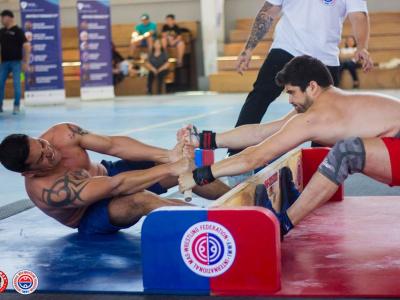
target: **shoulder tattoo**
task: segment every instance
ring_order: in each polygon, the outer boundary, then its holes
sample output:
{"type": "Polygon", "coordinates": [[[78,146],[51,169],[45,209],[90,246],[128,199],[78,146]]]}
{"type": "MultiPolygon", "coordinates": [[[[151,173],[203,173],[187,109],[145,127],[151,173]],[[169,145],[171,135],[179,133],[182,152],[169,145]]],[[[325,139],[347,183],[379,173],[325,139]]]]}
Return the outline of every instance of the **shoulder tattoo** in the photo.
{"type": "Polygon", "coordinates": [[[90,133],[86,130],[76,125],[68,123],[66,123],[67,126],[70,132],[69,136],[71,140],[72,139],[76,137],[74,136],[77,135],[83,136],[88,134],[90,133]]]}
{"type": "MultiPolygon", "coordinates": [[[[61,178],[57,179],[49,189],[43,189],[42,196],[42,200],[52,207],[63,207],[69,205],[77,205],[76,201],[77,202],[86,202],[81,196],[82,192],[89,182],[84,180],[75,181],[70,178],[66,173],[61,178]]],[[[76,177],[72,175],[74,178],[76,177]]]]}

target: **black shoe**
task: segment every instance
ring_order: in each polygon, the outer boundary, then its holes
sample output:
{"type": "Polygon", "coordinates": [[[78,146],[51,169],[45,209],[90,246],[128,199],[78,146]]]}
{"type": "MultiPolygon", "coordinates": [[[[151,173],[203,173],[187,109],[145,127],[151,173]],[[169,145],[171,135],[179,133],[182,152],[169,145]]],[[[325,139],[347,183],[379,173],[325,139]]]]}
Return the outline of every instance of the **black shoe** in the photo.
{"type": "Polygon", "coordinates": [[[258,184],[256,187],[255,191],[254,202],[255,206],[262,207],[266,207],[266,205],[269,200],[266,188],[264,184],[258,184]]]}
{"type": "Polygon", "coordinates": [[[295,186],[293,179],[292,172],[289,167],[283,167],[280,171],[280,179],[281,201],[281,205],[280,210],[281,212],[285,211],[296,201],[300,194],[298,190],[295,186]]]}

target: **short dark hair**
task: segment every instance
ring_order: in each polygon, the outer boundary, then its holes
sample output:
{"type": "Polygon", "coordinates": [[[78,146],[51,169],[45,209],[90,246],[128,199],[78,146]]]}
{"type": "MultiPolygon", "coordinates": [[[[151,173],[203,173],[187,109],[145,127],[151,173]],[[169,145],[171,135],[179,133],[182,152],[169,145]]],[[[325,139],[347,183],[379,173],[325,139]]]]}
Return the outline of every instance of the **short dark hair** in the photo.
{"type": "Polygon", "coordinates": [[[275,79],[277,86],[283,86],[289,84],[295,86],[299,86],[303,93],[309,85],[311,81],[315,81],[320,86],[324,88],[328,87],[333,84],[333,79],[327,67],[319,60],[315,58],[305,55],[296,57],[286,64],[282,70],[276,75],[275,79]]]}
{"type": "Polygon", "coordinates": [[[5,138],[0,145],[0,161],[4,167],[11,171],[22,173],[28,170],[29,166],[26,162],[29,156],[30,150],[29,137],[24,134],[11,134],[5,138]]]}
{"type": "Polygon", "coordinates": [[[175,20],[175,15],[173,14],[169,14],[165,17],[167,18],[171,18],[175,20]]]}
{"type": "Polygon", "coordinates": [[[1,13],[1,17],[8,16],[12,18],[14,18],[14,15],[12,11],[8,10],[3,10],[1,13]]]}

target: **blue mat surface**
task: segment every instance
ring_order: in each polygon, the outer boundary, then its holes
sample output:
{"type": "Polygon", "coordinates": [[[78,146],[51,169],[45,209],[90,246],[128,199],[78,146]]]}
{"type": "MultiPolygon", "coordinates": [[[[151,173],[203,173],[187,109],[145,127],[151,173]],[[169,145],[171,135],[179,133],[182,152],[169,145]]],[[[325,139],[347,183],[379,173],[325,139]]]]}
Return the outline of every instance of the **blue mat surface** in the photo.
{"type": "Polygon", "coordinates": [[[39,282],[37,291],[54,292],[104,292],[137,293],[143,292],[141,261],[140,234],[140,224],[113,235],[93,236],[86,236],[64,226],[45,215],[37,207],[1,221],[0,227],[2,243],[0,243],[0,268],[7,276],[9,280],[8,291],[14,291],[11,283],[13,275],[22,269],[27,269],[32,271],[37,275],[39,282]]]}

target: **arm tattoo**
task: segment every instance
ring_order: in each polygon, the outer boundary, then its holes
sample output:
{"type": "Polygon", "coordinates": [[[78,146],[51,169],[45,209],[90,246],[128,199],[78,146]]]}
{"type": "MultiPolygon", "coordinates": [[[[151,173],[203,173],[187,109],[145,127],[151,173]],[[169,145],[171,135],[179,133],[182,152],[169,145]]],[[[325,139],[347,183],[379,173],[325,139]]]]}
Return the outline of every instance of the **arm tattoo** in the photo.
{"type": "Polygon", "coordinates": [[[82,136],[89,134],[89,132],[87,130],[83,129],[82,128],[78,126],[73,124],[68,123],[66,124],[68,128],[71,132],[69,135],[70,139],[76,138],[75,137],[76,134],[82,136]]]}
{"type": "Polygon", "coordinates": [[[268,2],[265,2],[264,6],[261,9],[256,17],[256,18],[252,26],[251,32],[245,46],[245,50],[251,49],[251,50],[255,48],[272,26],[274,19],[268,15],[268,11],[274,6],[268,2]]]}
{"type": "MultiPolygon", "coordinates": [[[[89,182],[84,180],[80,182],[76,182],[71,180],[66,173],[64,176],[54,182],[50,189],[43,189],[42,195],[42,199],[48,204],[53,207],[57,207],[57,208],[69,205],[77,206],[76,201],[84,202],[84,199],[82,199],[80,194],[89,182]]],[[[74,179],[76,177],[73,175],[74,179]]]]}

